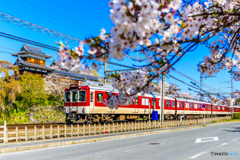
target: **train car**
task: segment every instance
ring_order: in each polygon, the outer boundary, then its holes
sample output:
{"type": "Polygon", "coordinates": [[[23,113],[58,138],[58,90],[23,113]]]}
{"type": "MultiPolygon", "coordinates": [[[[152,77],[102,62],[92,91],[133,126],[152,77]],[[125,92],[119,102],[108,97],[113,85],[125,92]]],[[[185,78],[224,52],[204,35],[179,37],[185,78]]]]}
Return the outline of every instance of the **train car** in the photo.
{"type": "MultiPolygon", "coordinates": [[[[139,119],[146,120],[151,119],[152,111],[158,111],[158,113],[161,113],[161,98],[159,93],[140,95],[129,105],[125,106],[118,106],[118,109],[111,109],[107,107],[104,103],[108,97],[107,95],[111,90],[113,94],[118,95],[118,91],[113,89],[111,85],[98,83],[94,82],[83,82],[81,85],[77,84],[71,84],[70,87],[65,89],[65,106],[66,120],[67,122],[72,120],[84,123],[96,123],[103,122],[107,123],[112,122],[115,120],[135,120],[139,119]]],[[[188,119],[195,118],[203,118],[205,112],[206,117],[223,116],[230,115],[232,111],[227,106],[223,106],[213,105],[209,103],[201,101],[171,97],[166,96],[164,100],[164,119],[168,120],[173,119],[180,119],[180,116],[183,116],[188,119]]],[[[234,107],[237,109],[233,112],[240,112],[239,108],[234,107]]]]}

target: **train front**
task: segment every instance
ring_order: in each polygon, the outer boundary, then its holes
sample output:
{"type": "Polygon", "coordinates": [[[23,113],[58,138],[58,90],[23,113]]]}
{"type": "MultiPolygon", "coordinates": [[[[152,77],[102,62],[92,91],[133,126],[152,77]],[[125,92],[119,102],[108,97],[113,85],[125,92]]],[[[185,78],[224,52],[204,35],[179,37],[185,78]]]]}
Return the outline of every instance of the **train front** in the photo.
{"type": "Polygon", "coordinates": [[[87,114],[89,111],[89,106],[90,102],[88,101],[89,97],[90,91],[88,86],[81,86],[77,84],[71,84],[70,87],[65,89],[65,103],[64,103],[66,118],[66,122],[74,121],[85,122],[87,119],[87,114]]]}

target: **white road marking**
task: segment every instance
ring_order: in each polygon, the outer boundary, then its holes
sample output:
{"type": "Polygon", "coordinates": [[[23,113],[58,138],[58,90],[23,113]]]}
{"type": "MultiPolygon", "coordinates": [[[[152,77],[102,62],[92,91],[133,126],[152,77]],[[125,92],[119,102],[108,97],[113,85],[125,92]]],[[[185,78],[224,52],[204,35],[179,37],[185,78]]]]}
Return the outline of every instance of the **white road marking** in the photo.
{"type": "Polygon", "coordinates": [[[202,152],[200,153],[195,155],[191,157],[190,158],[194,159],[200,156],[205,153],[208,153],[206,152],[202,152]]]}
{"type": "Polygon", "coordinates": [[[236,141],[240,138],[238,138],[232,141],[236,141]]]}
{"type": "Polygon", "coordinates": [[[219,140],[218,137],[207,137],[205,138],[197,138],[195,142],[196,143],[207,142],[214,141],[218,141],[219,140]]]}
{"type": "Polygon", "coordinates": [[[131,150],[127,150],[124,152],[129,152],[131,150]]]}
{"type": "Polygon", "coordinates": [[[218,146],[216,147],[224,146],[222,145],[227,145],[229,143],[224,143],[218,146]]]}

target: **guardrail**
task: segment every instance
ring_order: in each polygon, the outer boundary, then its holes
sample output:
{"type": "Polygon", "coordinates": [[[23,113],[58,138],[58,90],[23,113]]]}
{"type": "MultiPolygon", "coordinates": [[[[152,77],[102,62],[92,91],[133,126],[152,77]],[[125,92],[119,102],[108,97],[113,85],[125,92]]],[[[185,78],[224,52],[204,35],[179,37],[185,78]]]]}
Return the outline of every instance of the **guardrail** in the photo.
{"type": "MultiPolygon", "coordinates": [[[[186,126],[200,124],[204,123],[204,119],[194,119],[190,120],[182,120],[184,121],[176,120],[163,122],[155,121],[151,122],[151,121],[126,122],[107,124],[91,124],[87,125],[83,124],[48,124],[38,125],[40,124],[34,125],[35,124],[27,125],[29,124],[23,125],[8,125],[4,121],[4,125],[0,125],[0,139],[2,143],[6,144],[10,142],[31,141],[60,138],[86,136],[91,135],[95,135],[124,132],[144,130],[164,128],[175,127],[186,126]]],[[[206,118],[205,123],[211,123],[214,121],[220,121],[228,119],[231,119],[231,115],[226,117],[222,117],[206,118]]]]}

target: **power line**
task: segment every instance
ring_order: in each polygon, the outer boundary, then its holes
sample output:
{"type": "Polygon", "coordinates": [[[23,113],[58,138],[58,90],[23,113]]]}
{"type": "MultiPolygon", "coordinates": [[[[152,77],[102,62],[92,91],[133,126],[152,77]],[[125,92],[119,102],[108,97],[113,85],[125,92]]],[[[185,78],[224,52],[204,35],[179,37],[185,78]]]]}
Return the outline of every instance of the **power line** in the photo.
{"type": "MultiPolygon", "coordinates": [[[[44,33],[45,32],[49,34],[47,35],[52,35],[53,37],[59,38],[59,32],[54,31],[53,33],[50,33],[54,30],[47,29],[38,25],[33,24],[29,22],[16,18],[15,17],[4,14],[0,12],[0,16],[1,20],[5,21],[6,22],[14,24],[25,28],[40,32],[40,33],[44,33]],[[29,26],[32,26],[36,28],[32,29],[29,26]],[[56,32],[58,36],[53,36],[54,35],[56,34],[56,32]],[[27,26],[25,26],[26,24],[27,26]],[[54,32],[55,34],[53,34],[54,32]],[[42,29],[44,30],[41,30],[42,29]]],[[[31,14],[27,12],[20,10],[17,8],[11,7],[6,5],[7,7],[15,9],[30,15],[33,16],[37,17],[44,20],[48,21],[52,23],[54,23],[61,26],[69,28],[78,32],[86,34],[85,33],[85,32],[77,30],[77,29],[64,25],[62,24],[67,24],[63,21],[60,21],[63,23],[57,23],[47,19],[41,17],[36,15],[31,14]]],[[[71,40],[73,37],[70,38],[70,39],[71,40]]],[[[0,4],[2,4],[1,2],[0,4]]],[[[5,5],[4,3],[3,5],[5,5]]],[[[68,37],[70,37],[69,35],[68,37]]],[[[74,39],[76,39],[75,37],[74,39]]]]}
{"type": "MultiPolygon", "coordinates": [[[[193,65],[184,61],[185,62],[180,61],[177,63],[181,63],[181,67],[183,67],[190,72],[192,72],[192,70],[190,69],[197,67],[193,65]],[[189,67],[190,66],[192,67],[189,67]]],[[[220,82],[223,78],[224,79],[226,78],[218,74],[219,75],[214,78],[217,78],[220,82]],[[219,76],[220,76],[220,77],[219,78],[219,76]]],[[[196,71],[195,69],[194,71],[196,71]]]]}
{"type": "MultiPolygon", "coordinates": [[[[214,90],[218,90],[218,89],[215,88],[202,83],[203,82],[200,82],[182,73],[178,71],[173,68],[172,67],[172,71],[174,71],[174,72],[179,74],[189,79],[194,82],[206,87],[214,90]]],[[[223,91],[219,90],[220,91],[224,93],[226,91],[223,91]]]]}
{"type": "MultiPolygon", "coordinates": [[[[68,25],[68,23],[62,19],[58,19],[55,15],[55,17],[50,15],[53,15],[51,14],[44,14],[46,12],[39,12],[39,11],[35,9],[35,10],[31,7],[29,8],[25,6],[27,5],[19,5],[19,3],[11,2],[9,3],[15,4],[15,5],[20,7],[23,8],[28,9],[26,10],[31,10],[35,13],[36,13],[40,14],[41,16],[36,16],[38,15],[34,15],[35,16],[53,23],[55,23],[61,26],[65,26],[66,27],[66,26],[67,25],[63,25],[63,24],[67,24],[68,25]],[[44,15],[48,18],[51,18],[51,20],[49,20],[45,18],[41,17],[42,16],[43,15],[44,15]],[[61,22],[62,23],[59,23],[53,22],[53,20],[61,22]]],[[[33,17],[33,13],[29,13],[25,11],[20,10],[19,8],[14,8],[16,7],[11,6],[1,3],[2,4],[10,8],[12,8],[20,11],[30,15],[33,17]]],[[[78,27],[80,26],[76,25],[71,24],[71,25],[67,26],[68,28],[70,28],[72,29],[77,31],[78,32],[85,33],[81,31],[77,30],[79,29],[74,29],[76,28],[80,28],[78,27]],[[74,28],[72,28],[72,27],[76,27],[74,28]],[[72,26],[70,27],[69,26],[72,26]]],[[[85,28],[83,29],[82,27],[81,30],[86,30],[84,31],[91,32],[93,31],[88,30],[85,28]]]]}
{"type": "MultiPolygon", "coordinates": [[[[38,42],[27,39],[20,37],[9,34],[2,32],[0,32],[0,36],[7,38],[8,38],[22,42],[23,42],[37,46],[41,47],[55,51],[58,51],[58,48],[56,47],[45,44],[38,42]]],[[[128,66],[113,62],[108,62],[106,63],[116,65],[118,66],[128,68],[133,68],[135,67],[128,66]]]]}
{"type": "Polygon", "coordinates": [[[23,0],[25,2],[29,4],[42,9],[51,13],[56,14],[54,15],[59,15],[59,16],[67,18],[67,19],[80,24],[91,28],[95,30],[95,29],[98,30],[97,28],[92,28],[94,27],[85,24],[77,21],[73,19],[72,19],[69,17],[67,17],[63,15],[57,13],[47,9],[40,6],[38,6],[30,2],[23,0]]]}
{"type": "Polygon", "coordinates": [[[38,42],[30,40],[20,37],[9,34],[2,32],[0,32],[0,36],[11,39],[19,41],[28,43],[34,45],[48,49],[55,51],[58,51],[58,48],[53,46],[48,45],[38,42]]]}
{"type": "MultiPolygon", "coordinates": [[[[25,28],[50,36],[64,40],[74,43],[79,44],[81,40],[61,33],[44,27],[40,26],[24,20],[20,19],[4,13],[0,12],[0,20],[2,20],[9,23],[20,26],[21,27],[25,28]]],[[[130,57],[132,57],[131,55],[130,57]]]]}
{"type": "MultiPolygon", "coordinates": [[[[184,84],[196,89],[202,91],[209,93],[213,95],[215,94],[216,96],[216,93],[212,93],[199,88],[195,86],[193,86],[189,84],[188,84],[185,82],[169,74],[168,75],[168,76],[182,83],[184,83],[184,84]]],[[[227,93],[229,94],[229,92],[224,92],[227,93]]],[[[218,94],[220,95],[219,92],[218,94]]]]}
{"type": "MultiPolygon", "coordinates": [[[[66,13],[70,13],[72,16],[78,14],[79,16],[79,13],[74,11],[73,9],[66,6],[63,6],[58,3],[53,3],[55,4],[50,3],[53,1],[46,0],[48,1],[44,1],[44,3],[48,3],[50,5],[54,5],[57,9],[58,7],[56,6],[59,6],[61,11],[62,11],[62,9],[69,11],[66,13]]],[[[86,15],[84,15],[84,16],[79,18],[84,19],[90,22],[93,22],[95,25],[96,21],[98,23],[104,24],[103,25],[105,24],[101,22],[103,21],[98,21],[98,19],[91,20],[90,18],[86,18],[86,15]]]]}

